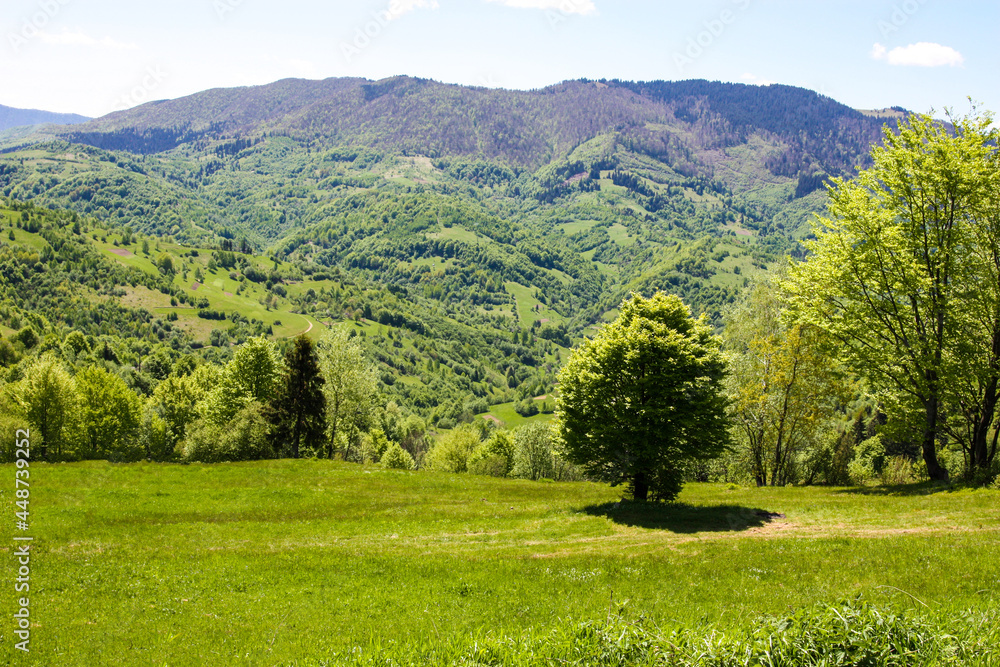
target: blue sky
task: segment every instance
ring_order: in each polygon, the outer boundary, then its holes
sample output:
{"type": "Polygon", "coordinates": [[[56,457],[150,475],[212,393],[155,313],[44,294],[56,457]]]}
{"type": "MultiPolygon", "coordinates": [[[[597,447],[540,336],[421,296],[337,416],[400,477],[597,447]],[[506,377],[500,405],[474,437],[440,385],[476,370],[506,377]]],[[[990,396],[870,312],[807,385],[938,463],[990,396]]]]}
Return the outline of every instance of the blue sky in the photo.
{"type": "Polygon", "coordinates": [[[792,0],[716,0],[701,2],[626,0],[302,0],[180,0],[156,3],[114,0],[7,0],[0,26],[0,104],[96,116],[151,100],[177,97],[213,87],[261,84],[288,77],[360,76],[375,79],[404,73],[446,82],[509,88],[536,88],[573,78],[676,79],[700,78],[761,84],[776,82],[814,89],[858,109],[897,105],[923,112],[948,106],[965,113],[969,97],[1000,113],[1000,3],[933,0],[864,1],[792,0]]]}

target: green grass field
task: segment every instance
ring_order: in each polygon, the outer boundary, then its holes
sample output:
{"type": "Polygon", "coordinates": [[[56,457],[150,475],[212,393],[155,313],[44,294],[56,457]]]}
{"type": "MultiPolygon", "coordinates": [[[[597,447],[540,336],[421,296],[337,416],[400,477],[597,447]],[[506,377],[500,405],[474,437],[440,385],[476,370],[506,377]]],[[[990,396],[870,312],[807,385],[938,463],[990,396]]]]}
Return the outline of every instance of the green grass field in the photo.
{"type": "MultiPolygon", "coordinates": [[[[514,429],[529,423],[539,422],[546,423],[551,421],[555,418],[553,413],[545,414],[540,413],[530,417],[524,417],[517,413],[515,409],[515,401],[491,406],[490,411],[485,414],[490,416],[499,421],[503,428],[514,429]]],[[[538,401],[540,408],[543,401],[538,401]]],[[[554,403],[554,398],[550,403],[550,405],[554,403]]]]}
{"type": "MultiPolygon", "coordinates": [[[[912,487],[888,491],[816,488],[728,489],[720,485],[687,485],[678,503],[657,508],[618,504],[619,490],[592,483],[541,483],[423,472],[399,472],[343,463],[289,460],[227,465],[114,464],[109,463],[31,465],[31,536],[35,537],[31,571],[32,651],[28,662],[12,654],[13,586],[3,597],[0,661],[6,664],[72,665],[272,665],[324,658],[376,640],[385,645],[459,641],[473,633],[541,632],[560,623],[602,619],[618,604],[654,623],[730,629],[752,625],[759,614],[779,614],[861,593],[893,609],[928,608],[941,615],[996,607],[1000,593],[1000,492],[912,487]]],[[[8,490],[3,502],[12,526],[15,503],[8,490]]],[[[13,579],[14,560],[6,546],[6,578],[13,579]]],[[[14,468],[8,465],[1,470],[13,489],[14,468]]]]}
{"type": "Polygon", "coordinates": [[[537,320],[543,323],[559,324],[565,321],[564,317],[546,305],[541,303],[534,295],[536,290],[512,281],[507,281],[505,286],[509,294],[514,297],[519,318],[522,326],[526,326],[537,320]]]}

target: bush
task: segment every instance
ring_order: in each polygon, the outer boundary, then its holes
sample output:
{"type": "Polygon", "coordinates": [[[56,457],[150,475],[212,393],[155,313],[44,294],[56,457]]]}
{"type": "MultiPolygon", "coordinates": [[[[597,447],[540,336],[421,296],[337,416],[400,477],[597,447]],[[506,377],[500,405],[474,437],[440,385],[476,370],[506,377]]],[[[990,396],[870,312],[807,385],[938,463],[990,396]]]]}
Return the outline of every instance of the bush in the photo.
{"type": "Polygon", "coordinates": [[[913,483],[919,480],[916,468],[913,461],[906,457],[902,456],[894,456],[888,458],[885,462],[881,475],[883,485],[899,485],[913,483]]]}
{"type": "Polygon", "coordinates": [[[425,463],[429,469],[456,473],[466,472],[468,468],[468,460],[480,443],[478,431],[472,425],[461,425],[443,436],[431,449],[425,457],[425,463]]]}
{"type": "Polygon", "coordinates": [[[848,466],[851,482],[856,485],[868,484],[881,474],[885,464],[885,448],[879,436],[875,436],[856,445],[854,458],[848,466]]]}
{"type": "Polygon", "coordinates": [[[217,462],[254,460],[273,457],[274,453],[269,433],[269,426],[261,414],[260,403],[252,402],[237,413],[233,419],[221,425],[215,425],[203,420],[198,420],[188,426],[183,456],[184,460],[208,463],[217,462]]]}
{"type": "Polygon", "coordinates": [[[497,477],[507,477],[512,472],[516,448],[513,437],[509,431],[495,431],[489,435],[488,439],[473,452],[468,461],[468,469],[471,474],[486,475],[497,477]]]}
{"type": "Polygon", "coordinates": [[[514,441],[516,446],[513,473],[515,477],[537,480],[544,477],[551,478],[555,477],[555,465],[551,429],[548,424],[534,423],[517,429],[514,434],[514,441]]]}
{"type": "Polygon", "coordinates": [[[528,398],[521,401],[515,405],[515,411],[521,416],[527,418],[538,414],[539,410],[537,402],[530,398],[528,398]]]}
{"type": "Polygon", "coordinates": [[[413,457],[397,443],[392,443],[385,452],[381,459],[382,465],[389,469],[411,470],[415,468],[415,463],[413,457]]]}
{"type": "Polygon", "coordinates": [[[360,449],[362,462],[380,462],[390,445],[389,441],[382,429],[377,428],[367,433],[362,435],[360,439],[360,449]]]}

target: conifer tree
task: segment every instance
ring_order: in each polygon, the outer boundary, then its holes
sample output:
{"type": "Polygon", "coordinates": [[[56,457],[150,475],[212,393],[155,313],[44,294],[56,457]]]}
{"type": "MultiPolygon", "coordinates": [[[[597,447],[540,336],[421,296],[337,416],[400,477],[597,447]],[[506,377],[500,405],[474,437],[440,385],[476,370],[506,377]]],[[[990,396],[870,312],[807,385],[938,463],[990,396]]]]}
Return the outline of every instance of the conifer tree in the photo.
{"type": "Polygon", "coordinates": [[[292,458],[299,458],[301,449],[320,446],[326,428],[325,409],[325,399],[322,388],[324,382],[311,341],[303,334],[296,338],[293,346],[285,356],[286,374],[267,411],[268,419],[272,425],[279,445],[291,453],[292,458]]]}

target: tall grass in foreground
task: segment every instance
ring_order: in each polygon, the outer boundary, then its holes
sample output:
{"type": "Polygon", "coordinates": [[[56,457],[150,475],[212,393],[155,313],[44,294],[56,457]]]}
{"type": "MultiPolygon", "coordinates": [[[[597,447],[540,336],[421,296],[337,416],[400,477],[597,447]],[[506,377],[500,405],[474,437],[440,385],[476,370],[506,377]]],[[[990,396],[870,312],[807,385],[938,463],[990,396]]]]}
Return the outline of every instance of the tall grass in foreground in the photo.
{"type": "Polygon", "coordinates": [[[875,667],[957,665],[1000,666],[1000,612],[968,612],[958,617],[946,619],[894,611],[871,604],[860,596],[834,605],[815,605],[791,616],[762,618],[757,626],[726,633],[713,629],[678,628],[662,629],[643,617],[631,622],[617,615],[600,622],[563,623],[544,633],[511,637],[484,633],[470,639],[443,644],[430,639],[409,647],[372,645],[323,660],[291,664],[300,667],[347,665],[358,667],[401,667],[405,665],[433,665],[514,667],[532,665],[569,665],[611,667],[667,665],[681,667],[800,667],[875,667]]]}

